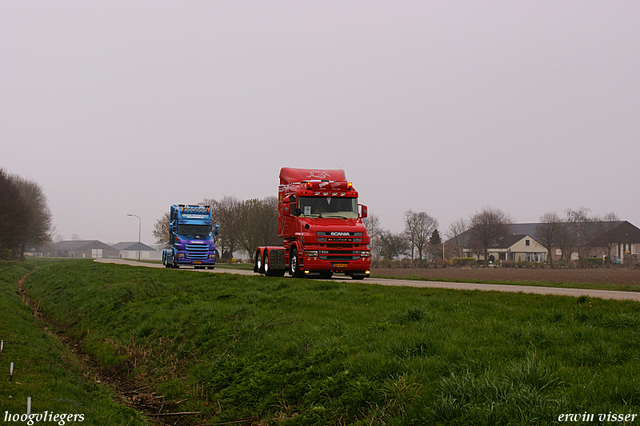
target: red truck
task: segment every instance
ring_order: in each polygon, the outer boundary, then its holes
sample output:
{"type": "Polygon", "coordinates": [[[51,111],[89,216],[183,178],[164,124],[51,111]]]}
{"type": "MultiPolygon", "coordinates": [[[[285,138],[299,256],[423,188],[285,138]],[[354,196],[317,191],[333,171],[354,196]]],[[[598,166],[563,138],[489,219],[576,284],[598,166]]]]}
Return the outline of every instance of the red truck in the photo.
{"type": "Polygon", "coordinates": [[[369,276],[371,261],[370,240],[365,227],[361,219],[367,217],[367,207],[358,203],[358,194],[351,182],[347,181],[343,170],[327,170],[282,168],[280,172],[280,183],[278,191],[278,236],[283,239],[283,247],[260,247],[256,250],[254,262],[254,272],[272,276],[282,276],[287,271],[294,277],[314,275],[329,279],[334,273],[342,273],[355,279],[362,279],[369,276]]]}

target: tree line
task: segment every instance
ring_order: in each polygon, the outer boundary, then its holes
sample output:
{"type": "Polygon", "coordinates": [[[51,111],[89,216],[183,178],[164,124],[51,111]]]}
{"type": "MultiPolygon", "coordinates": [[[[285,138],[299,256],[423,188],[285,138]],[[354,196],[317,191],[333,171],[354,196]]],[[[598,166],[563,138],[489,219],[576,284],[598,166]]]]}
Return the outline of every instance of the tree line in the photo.
{"type": "MultiPolygon", "coordinates": [[[[478,258],[482,256],[487,264],[489,248],[502,238],[511,234],[510,226],[514,222],[508,214],[492,206],[487,206],[467,218],[461,218],[451,223],[444,236],[450,244],[444,244],[437,220],[425,212],[415,212],[410,209],[404,213],[404,230],[397,233],[384,229],[377,215],[371,214],[363,220],[371,240],[372,258],[394,260],[407,257],[413,264],[420,265],[446,258],[463,257],[463,248],[470,249],[478,258]]],[[[273,245],[279,246],[283,243],[277,236],[278,206],[276,197],[268,197],[261,199],[240,200],[234,197],[224,196],[221,200],[205,199],[199,204],[211,206],[214,222],[220,225],[220,233],[215,239],[216,246],[220,251],[221,259],[230,261],[234,252],[243,251],[252,256],[258,246],[273,245]]],[[[554,212],[543,213],[533,237],[548,250],[548,262],[553,262],[552,247],[561,248],[565,262],[570,262],[571,253],[578,252],[579,257],[586,257],[596,248],[606,248],[608,254],[616,243],[612,230],[620,220],[613,212],[603,216],[592,215],[589,209],[583,207],[577,210],[567,209],[564,219],[554,212]]],[[[153,233],[159,248],[169,248],[169,211],[155,224],[153,233]]]]}
{"type": "MultiPolygon", "coordinates": [[[[576,210],[570,209],[565,209],[565,217],[561,217],[557,212],[548,212],[541,215],[532,237],[542,245],[547,251],[547,261],[553,267],[553,259],[552,248],[558,248],[561,252],[561,259],[566,262],[570,262],[572,253],[577,253],[579,260],[598,253],[598,249],[603,249],[607,256],[618,242],[615,230],[621,220],[613,211],[603,216],[592,214],[589,208],[582,207],[576,210]]],[[[494,207],[485,207],[483,210],[471,216],[469,220],[461,219],[451,224],[448,235],[454,247],[458,247],[462,256],[461,247],[469,248],[477,255],[483,254],[485,265],[488,261],[488,248],[493,244],[511,233],[509,225],[513,223],[509,215],[494,207]]]]}
{"type": "Polygon", "coordinates": [[[593,254],[595,249],[603,249],[608,256],[613,248],[618,243],[616,234],[614,230],[621,220],[613,211],[601,217],[597,215],[592,215],[588,208],[582,207],[578,210],[566,209],[564,219],[554,212],[548,212],[542,215],[534,236],[547,250],[549,254],[549,262],[553,265],[553,256],[551,256],[551,247],[557,247],[561,249],[563,260],[567,262],[571,261],[570,255],[575,252],[581,260],[593,254]]]}
{"type": "Polygon", "coordinates": [[[39,185],[35,182],[16,175],[10,175],[4,169],[0,169],[0,259],[16,260],[24,258],[25,249],[45,244],[51,240],[52,224],[52,216],[44,193],[39,185]]]}
{"type": "Polygon", "coordinates": [[[382,228],[379,217],[373,214],[363,220],[371,240],[370,246],[373,258],[393,260],[403,257],[409,257],[413,263],[422,264],[426,261],[441,258],[443,249],[437,220],[425,212],[415,212],[410,209],[404,213],[404,220],[405,228],[402,232],[396,233],[382,228]]]}
{"type": "MultiPolygon", "coordinates": [[[[371,242],[372,256],[376,259],[394,260],[404,257],[409,258],[413,264],[422,264],[444,258],[460,257],[464,256],[463,249],[468,249],[479,258],[483,257],[485,264],[489,261],[488,251],[491,246],[512,233],[510,225],[514,223],[510,215],[495,207],[487,206],[467,218],[461,218],[451,223],[444,236],[450,243],[445,245],[440,236],[437,220],[426,213],[409,210],[404,213],[404,230],[398,233],[394,233],[381,227],[379,218],[374,214],[364,220],[371,242]]],[[[592,214],[589,208],[582,207],[576,210],[566,209],[564,218],[554,212],[547,212],[541,216],[532,237],[548,250],[547,260],[553,266],[552,248],[559,248],[562,253],[561,259],[570,263],[572,253],[577,253],[580,259],[598,253],[598,248],[609,254],[618,241],[614,230],[621,220],[615,213],[609,213],[603,216],[592,214]]]]}

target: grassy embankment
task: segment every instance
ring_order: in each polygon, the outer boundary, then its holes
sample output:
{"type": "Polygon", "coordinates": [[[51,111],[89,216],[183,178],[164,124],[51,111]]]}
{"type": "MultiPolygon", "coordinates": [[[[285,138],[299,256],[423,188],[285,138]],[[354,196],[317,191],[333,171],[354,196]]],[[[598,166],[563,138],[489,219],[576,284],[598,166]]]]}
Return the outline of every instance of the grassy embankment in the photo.
{"type": "Polygon", "coordinates": [[[171,410],[200,413],[186,417],[180,422],[228,422],[243,419],[255,424],[382,424],[405,425],[439,424],[552,424],[562,413],[635,413],[640,405],[640,304],[634,302],[489,292],[387,287],[363,283],[243,276],[110,265],[78,260],[49,264],[34,271],[22,286],[33,299],[110,374],[123,374],[143,381],[170,400],[187,400],[171,410]]]}
{"type": "MultiPolygon", "coordinates": [[[[103,425],[140,425],[147,424],[146,419],[136,411],[113,402],[114,396],[109,388],[95,383],[92,377],[87,377],[86,372],[69,350],[33,316],[29,308],[22,303],[22,297],[16,293],[16,282],[31,271],[37,265],[47,269],[46,261],[35,262],[31,261],[18,263],[0,262],[0,340],[4,341],[0,360],[0,421],[4,422],[16,415],[25,415],[27,408],[27,398],[31,397],[31,414],[44,414],[46,410],[48,418],[54,419],[54,415],[73,415],[72,420],[63,420],[68,424],[76,424],[83,420],[82,424],[103,425]],[[10,377],[10,363],[14,364],[12,377],[10,377]]],[[[41,420],[37,424],[58,424],[61,420],[60,416],[57,421],[45,422],[41,420]]],[[[26,424],[24,421],[14,424],[26,424]]]]}

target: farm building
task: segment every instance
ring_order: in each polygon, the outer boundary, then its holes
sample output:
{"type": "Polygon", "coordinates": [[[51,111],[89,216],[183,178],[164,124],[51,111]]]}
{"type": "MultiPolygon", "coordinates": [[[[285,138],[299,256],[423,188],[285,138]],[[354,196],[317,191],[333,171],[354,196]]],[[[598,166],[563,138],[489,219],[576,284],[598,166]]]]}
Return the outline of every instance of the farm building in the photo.
{"type": "Polygon", "coordinates": [[[68,241],[60,241],[42,249],[45,256],[50,257],[86,258],[116,258],[120,255],[119,251],[115,248],[97,240],[70,240],[68,241]]]}
{"type": "MultiPolygon", "coordinates": [[[[546,254],[547,250],[531,236],[526,234],[513,234],[501,238],[493,244],[488,247],[488,257],[496,261],[507,260],[519,262],[525,261],[534,262],[544,262],[546,258],[546,254]]],[[[479,260],[484,260],[483,248],[477,247],[464,249],[465,257],[475,257],[479,260]]]]}
{"type": "MultiPolygon", "coordinates": [[[[577,236],[572,244],[565,244],[558,242],[552,246],[551,255],[554,261],[563,260],[577,260],[580,256],[587,257],[603,257],[608,256],[612,259],[622,262],[638,262],[640,258],[640,229],[627,221],[605,222],[595,221],[587,224],[590,238],[580,247],[577,236]]],[[[489,247],[489,256],[493,255],[496,260],[526,260],[536,262],[543,262],[550,256],[537,238],[539,223],[509,224],[509,233],[489,247]]],[[[447,241],[447,245],[456,246],[467,256],[483,259],[478,246],[471,240],[471,230],[467,231],[447,241]]],[[[580,231],[576,228],[580,225],[573,223],[563,223],[569,235],[575,235],[580,231]]]]}
{"type": "Polygon", "coordinates": [[[130,259],[153,259],[157,260],[161,259],[161,252],[143,243],[135,242],[119,242],[121,243],[114,244],[113,247],[119,250],[121,258],[130,259]]]}

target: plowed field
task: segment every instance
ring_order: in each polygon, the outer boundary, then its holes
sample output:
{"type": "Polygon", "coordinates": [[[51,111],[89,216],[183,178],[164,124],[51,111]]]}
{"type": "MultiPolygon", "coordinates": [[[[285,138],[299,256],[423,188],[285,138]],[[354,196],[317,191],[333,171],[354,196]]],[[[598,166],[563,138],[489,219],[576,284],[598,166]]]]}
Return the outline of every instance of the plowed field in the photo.
{"type": "Polygon", "coordinates": [[[396,268],[372,269],[372,275],[383,277],[387,276],[400,277],[417,276],[437,280],[461,280],[513,282],[523,281],[560,283],[564,282],[621,285],[640,285],[640,268],[626,269],[627,268],[560,269],[492,268],[457,268],[449,267],[436,269],[430,268],[426,269],[418,268],[396,268]]]}

